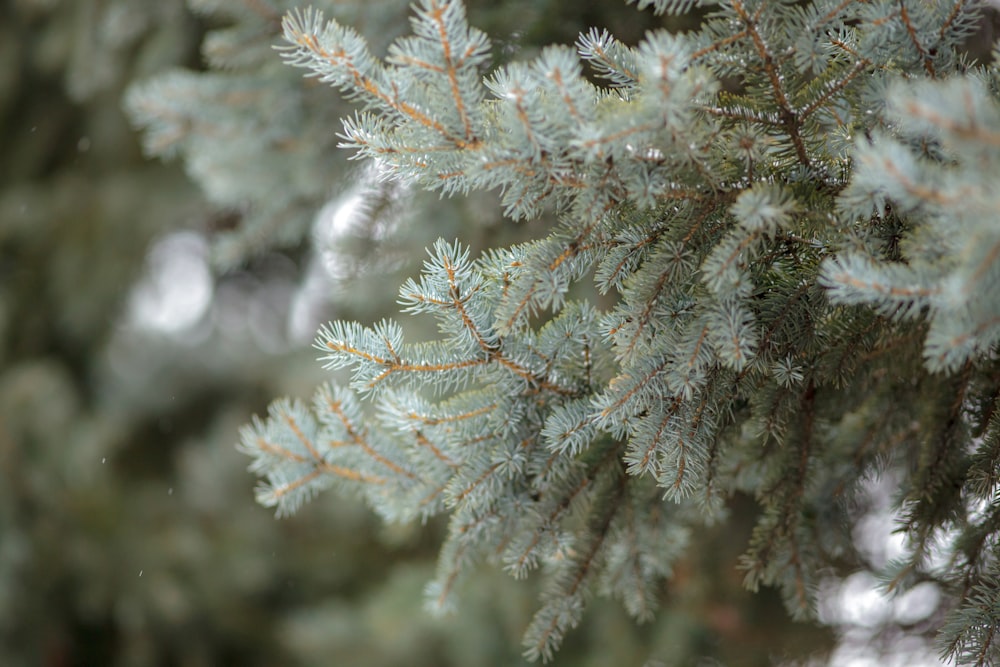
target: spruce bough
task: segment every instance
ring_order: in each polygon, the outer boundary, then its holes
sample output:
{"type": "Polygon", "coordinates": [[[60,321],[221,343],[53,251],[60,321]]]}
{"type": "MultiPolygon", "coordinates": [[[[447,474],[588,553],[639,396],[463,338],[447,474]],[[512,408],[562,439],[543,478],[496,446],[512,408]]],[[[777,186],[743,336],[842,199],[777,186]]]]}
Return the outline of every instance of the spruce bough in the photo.
{"type": "MultiPolygon", "coordinates": [[[[907,550],[884,574],[890,590],[930,579],[948,594],[939,650],[962,663],[988,664],[999,654],[1000,403],[1000,111],[996,65],[970,65],[961,46],[981,21],[979,4],[967,2],[787,2],[731,0],[709,6],[698,30],[685,34],[653,33],[631,48],[598,28],[580,36],[575,47],[549,46],[534,60],[486,72],[491,45],[454,0],[422,0],[414,7],[413,35],[395,41],[385,62],[375,59],[358,33],[309,9],[285,16],[283,57],[359,103],[362,110],[344,122],[342,143],[392,177],[449,195],[498,189],[505,215],[515,221],[554,217],[542,239],[474,257],[460,241],[435,243],[421,274],[398,291],[403,312],[437,320],[439,340],[407,344],[397,322],[328,324],[315,341],[327,369],[350,369],[351,382],[320,387],[311,405],[281,399],[243,431],[241,445],[264,480],[257,499],[286,515],[326,487],[361,495],[387,521],[412,521],[446,513],[451,523],[427,597],[435,607],[450,607],[461,579],[477,562],[496,562],[517,578],[541,568],[547,584],[524,638],[526,657],[550,659],[594,592],[616,597],[640,621],[656,611],[659,587],[694,530],[725,517],[726,500],[738,491],[755,495],[760,518],[741,562],[748,587],[776,586],[794,617],[810,617],[821,570],[857,557],[850,535],[851,502],[866,480],[891,472],[907,550]]],[[[701,2],[642,1],[659,12],[688,12],[701,2]]]]}

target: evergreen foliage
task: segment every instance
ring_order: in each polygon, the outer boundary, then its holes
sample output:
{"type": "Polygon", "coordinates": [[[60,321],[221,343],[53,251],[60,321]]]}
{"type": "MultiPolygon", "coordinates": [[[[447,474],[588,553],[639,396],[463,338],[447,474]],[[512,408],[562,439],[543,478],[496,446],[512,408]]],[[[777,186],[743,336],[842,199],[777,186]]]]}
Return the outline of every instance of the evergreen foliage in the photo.
{"type": "MultiPolygon", "coordinates": [[[[930,578],[950,594],[954,604],[941,637],[941,653],[969,664],[988,664],[997,657],[996,570],[1000,308],[1000,188],[1000,112],[995,65],[969,65],[961,49],[982,18],[976,3],[730,0],[710,7],[699,29],[688,33],[651,32],[633,48],[598,28],[582,35],[575,47],[551,46],[532,60],[487,70],[490,44],[455,0],[420,0],[409,36],[394,41],[384,62],[372,56],[358,32],[309,8],[285,16],[283,57],[362,105],[343,125],[342,143],[392,179],[449,195],[497,189],[507,218],[528,221],[553,211],[558,220],[538,239],[474,256],[459,242],[435,242],[419,279],[405,281],[398,298],[404,312],[434,318],[440,338],[408,344],[398,323],[333,322],[315,341],[327,369],[350,369],[350,382],[321,386],[311,406],[283,400],[242,432],[242,447],[265,480],[257,498],[285,515],[327,486],[359,494],[388,521],[409,521],[446,513],[450,528],[428,596],[432,606],[450,608],[459,581],[480,561],[496,563],[517,578],[540,568],[547,583],[524,639],[527,657],[551,659],[595,591],[617,597],[638,620],[655,612],[659,587],[698,525],[725,520],[727,499],[740,490],[755,495],[762,511],[741,564],[749,587],[776,586],[794,617],[812,615],[820,572],[851,554],[851,502],[864,478],[893,471],[909,550],[888,575],[893,590],[930,578]]],[[[695,3],[654,2],[656,12],[687,12],[695,3]]]]}
{"type": "MultiPolygon", "coordinates": [[[[181,0],[17,0],[0,6],[0,320],[0,664],[511,664],[540,587],[543,608],[531,632],[583,618],[558,651],[564,664],[689,664],[714,657],[724,664],[767,664],[823,649],[833,631],[788,621],[775,589],[798,611],[798,582],[822,623],[839,625],[841,654],[863,623],[888,657],[937,633],[942,652],[971,665],[994,663],[997,621],[996,198],[996,65],[968,65],[960,34],[980,22],[975,7],[926,3],[751,7],[749,22],[733,7],[683,2],[517,0],[469,5],[470,20],[496,40],[471,54],[479,73],[422,70],[411,55],[441,37],[423,28],[382,60],[393,37],[405,30],[405,3],[338,0],[318,6],[370,39],[372,83],[411,87],[399,100],[346,90],[378,126],[367,140],[385,152],[348,170],[332,150],[337,117],[353,113],[332,88],[283,65],[273,52],[287,0],[191,0],[192,17],[181,0]],[[359,500],[318,503],[278,526],[246,501],[252,483],[225,442],[270,395],[307,393],[323,374],[309,349],[285,355],[287,312],[321,271],[319,257],[340,276],[368,270],[324,305],[344,320],[323,327],[320,352],[335,371],[312,405],[286,401],[245,432],[282,513],[329,485],[359,500]],[[200,320],[164,333],[136,327],[131,308],[168,244],[200,242],[214,233],[219,272],[200,320]],[[880,570],[896,611],[884,625],[829,616],[848,581],[873,582],[867,570],[880,570]],[[143,162],[119,107],[124,87],[149,75],[126,98],[152,152],[179,156],[211,205],[172,167],[143,162]],[[672,43],[688,48],[689,64],[671,73],[671,85],[708,85],[685,98],[645,89],[659,76],[646,60],[672,43]],[[859,538],[891,504],[907,549],[889,566],[859,538]],[[354,208],[335,252],[321,236],[314,257],[300,245],[317,210],[317,230],[333,217],[331,198],[354,208]],[[386,267],[411,272],[398,297],[408,316],[378,324],[384,313],[386,267]],[[431,606],[461,606],[462,614],[441,619],[416,613],[450,520],[431,606]],[[525,223],[502,225],[491,183],[536,201],[507,200],[525,223]],[[408,111],[412,109],[466,143],[446,145],[408,111]],[[423,276],[406,263],[423,246],[433,246],[423,276]],[[928,589],[934,611],[900,614],[928,589]],[[739,551],[751,584],[766,583],[758,595],[742,594],[739,551]],[[363,499],[393,521],[381,528],[360,508],[363,499]],[[798,123],[775,101],[772,70],[798,123]],[[645,26],[687,33],[639,40],[645,26]],[[607,210],[591,218],[584,199],[596,193],[607,210]],[[789,128],[796,127],[811,165],[801,164],[789,128]],[[576,52],[535,46],[579,39],[576,52]],[[397,153],[422,140],[423,161],[397,153]],[[473,138],[453,103],[478,98],[464,110],[473,138]],[[420,192],[406,169],[437,189],[420,192]],[[489,152],[490,170],[468,157],[489,152]],[[498,586],[506,571],[525,580],[498,586]]],[[[482,35],[461,26],[446,33],[482,46],[482,35]]]]}
{"type": "MultiPolygon", "coordinates": [[[[283,8],[276,0],[219,0],[213,13],[190,14],[183,0],[14,0],[0,5],[0,408],[0,665],[333,665],[464,667],[519,663],[519,638],[538,587],[534,579],[509,587],[502,571],[482,571],[462,589],[462,616],[443,618],[421,613],[423,585],[433,576],[443,521],[384,526],[358,501],[313,504],[290,521],[274,524],[271,513],[250,502],[254,481],[231,444],[238,427],[277,394],[306,395],[324,374],[306,344],[289,353],[288,313],[321,267],[293,233],[277,232],[299,247],[272,249],[273,237],[237,238],[263,200],[208,204],[199,196],[213,181],[192,167],[199,149],[240,151],[256,142],[273,108],[249,103],[255,96],[230,95],[205,112],[217,122],[198,124],[198,96],[160,100],[163,111],[189,114],[177,129],[192,136],[176,154],[198,181],[186,180],[178,165],[146,160],[122,110],[122,95],[180,71],[224,86],[256,69],[259,82],[291,80],[327,100],[302,107],[303,115],[328,114],[337,96],[282,65],[269,46],[281,35],[278,19],[234,47],[258,52],[257,65],[217,64],[198,55],[222,33],[245,21],[256,26],[261,8],[283,8]],[[150,287],[192,300],[191,277],[211,288],[197,321],[149,310],[150,287]],[[202,252],[213,237],[224,270],[209,277],[202,252]],[[185,261],[186,275],[163,270],[180,245],[185,261]],[[211,140],[224,123],[231,141],[211,140]]],[[[633,626],[618,603],[594,599],[581,628],[562,647],[559,658],[573,665],[638,664],[649,656],[710,655],[764,664],[776,652],[805,653],[832,632],[791,627],[773,596],[739,597],[738,583],[720,578],[702,562],[688,577],[681,608],[661,611],[650,625],[633,626]],[[736,606],[753,610],[724,632],[752,634],[753,644],[721,641],[712,616],[736,606]]],[[[327,184],[310,207],[346,195],[368,204],[352,223],[350,246],[378,242],[378,253],[354,254],[344,273],[377,258],[378,281],[363,274],[350,291],[327,290],[322,308],[337,308],[337,316],[377,320],[385,311],[372,295],[403,279],[384,275],[411,247],[418,260],[437,236],[458,234],[477,252],[487,236],[500,245],[532,231],[531,225],[496,227],[488,193],[449,200],[366,179],[366,172],[324,159],[307,178],[327,184]]],[[[592,25],[647,25],[625,3],[595,4],[527,0],[471,9],[508,57],[592,25]]],[[[339,1],[339,17],[367,10],[363,33],[388,38],[405,28],[404,4],[339,1]]],[[[275,171],[216,155],[215,168],[250,170],[229,178],[267,178],[284,188],[305,190],[290,159],[275,171]]],[[[705,549],[728,566],[721,550],[705,549]]]]}
{"type": "MultiPolygon", "coordinates": [[[[195,0],[191,8],[224,26],[208,34],[202,50],[211,72],[180,69],[168,71],[130,89],[125,101],[133,122],[144,129],[145,150],[163,156],[183,155],[188,172],[210,200],[231,220],[215,233],[214,254],[219,267],[234,267],[271,246],[292,246],[300,241],[329,190],[328,176],[337,173],[335,139],[327,130],[347,111],[328,90],[300,85],[300,79],[274,59],[272,44],[282,13],[295,5],[285,1],[241,5],[223,0],[195,0]],[[238,106],[267,109],[267,113],[237,114],[231,110],[238,106]]],[[[344,18],[364,24],[373,12],[400,13],[406,4],[398,1],[396,11],[384,4],[359,4],[344,18]]],[[[329,2],[319,6],[330,11],[339,3],[329,2]]]]}
{"type": "MultiPolygon", "coordinates": [[[[89,665],[132,667],[167,665],[299,665],[334,664],[485,665],[516,661],[519,611],[531,593],[523,589],[506,591],[490,608],[447,623],[419,613],[422,583],[433,573],[436,527],[384,529],[360,503],[317,504],[281,526],[251,501],[253,481],[231,443],[237,428],[274,395],[307,393],[322,375],[306,345],[290,355],[284,327],[297,256],[270,250],[232,270],[209,278],[199,255],[195,265],[214,287],[201,319],[184,324],[159,318],[162,329],[135,317],[135,296],[163,277],[158,262],[181,239],[188,250],[220,219],[178,167],[144,159],[122,108],[122,92],[133,82],[176,67],[198,68],[198,48],[221,25],[190,15],[182,0],[17,0],[0,5],[0,277],[0,665],[89,665]],[[510,642],[481,641],[483,626],[510,642]],[[253,313],[268,313],[267,322],[254,322],[253,313]]],[[[172,273],[166,289],[192,284],[172,273]]],[[[230,108],[250,116],[267,111],[245,106],[230,108]]]]}

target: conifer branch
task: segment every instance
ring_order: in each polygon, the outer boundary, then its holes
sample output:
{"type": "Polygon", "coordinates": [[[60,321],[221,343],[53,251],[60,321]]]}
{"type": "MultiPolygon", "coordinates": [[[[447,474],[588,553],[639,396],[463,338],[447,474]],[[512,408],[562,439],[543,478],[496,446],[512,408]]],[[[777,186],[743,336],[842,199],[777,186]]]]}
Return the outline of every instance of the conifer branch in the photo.
{"type": "MultiPolygon", "coordinates": [[[[561,593],[564,600],[575,600],[592,576],[596,559],[607,538],[612,521],[618,515],[625,488],[625,482],[620,476],[613,488],[612,496],[605,500],[600,524],[593,532],[593,537],[588,549],[576,562],[576,570],[571,572],[568,584],[561,593]]],[[[525,655],[533,661],[540,657],[547,661],[551,659],[555,650],[561,642],[564,631],[576,625],[579,611],[546,614],[544,608],[535,617],[525,636],[534,639],[527,647],[525,655]]]]}
{"type": "Polygon", "coordinates": [[[805,145],[800,133],[800,121],[796,113],[792,110],[773,56],[766,44],[756,24],[759,14],[766,5],[761,5],[753,17],[748,13],[741,0],[731,0],[732,7],[745,25],[747,33],[752,40],[770,84],[778,109],[778,116],[781,126],[787,133],[793,144],[798,159],[804,167],[811,170],[811,161],[807,153],[805,145]]]}
{"type": "Polygon", "coordinates": [[[864,59],[860,59],[854,65],[851,70],[841,77],[834,83],[827,86],[822,94],[798,112],[798,117],[803,121],[825,105],[836,95],[842,92],[851,82],[856,76],[869,69],[871,63],[864,59]]]}
{"type": "Polygon", "coordinates": [[[908,12],[905,0],[899,0],[899,15],[910,40],[920,57],[922,64],[928,75],[932,78],[936,78],[936,72],[930,57],[920,42],[916,28],[913,24],[908,12]]]}
{"type": "MultiPolygon", "coordinates": [[[[1000,237],[989,222],[999,204],[988,176],[1000,168],[1000,109],[987,70],[955,78],[975,10],[970,3],[816,1],[807,5],[736,0],[717,6],[690,34],[651,33],[633,49],[596,28],[569,48],[552,46],[528,63],[511,63],[483,77],[488,41],[467,23],[457,0],[420,0],[410,36],[396,41],[384,63],[371,58],[361,37],[310,12],[286,18],[287,60],[333,84],[366,108],[344,124],[344,144],[377,161],[386,175],[446,194],[497,189],[505,216],[524,221],[550,213],[558,222],[541,238],[472,259],[462,245],[437,242],[419,280],[408,280],[398,294],[405,312],[435,318],[441,339],[418,345],[405,343],[397,324],[329,324],[316,341],[329,368],[351,368],[353,386],[378,417],[363,429],[352,405],[316,402],[319,424],[272,417],[244,445],[278,491],[299,502],[334,477],[355,483],[384,517],[409,519],[449,511],[452,520],[430,597],[443,607],[461,575],[480,560],[500,563],[516,577],[544,564],[541,606],[524,636],[527,656],[548,660],[582,613],[592,587],[622,599],[629,612],[644,618],[656,606],[655,588],[689,531],[714,518],[737,491],[751,491],[763,506],[742,562],[748,586],[777,585],[794,617],[809,615],[820,568],[831,564],[826,532],[850,562],[850,536],[840,534],[860,478],[889,467],[907,489],[903,519],[916,548],[893,585],[932,575],[924,555],[948,526],[962,526],[949,585],[957,589],[961,620],[945,632],[949,654],[975,663],[995,641],[978,601],[996,566],[982,551],[995,537],[1000,511],[974,516],[968,499],[992,497],[1000,432],[987,376],[1000,338],[1000,302],[988,288],[1000,279],[1000,237]],[[589,64],[599,83],[584,79],[580,62],[589,64]],[[681,509],[668,520],[664,500],[681,509]],[[592,275],[600,302],[585,285],[592,275]]],[[[687,11],[693,2],[654,0],[656,11],[687,11]]]]}
{"type": "MultiPolygon", "coordinates": [[[[350,439],[350,443],[359,447],[369,456],[378,463],[387,468],[396,474],[412,480],[417,478],[414,474],[402,468],[377,452],[370,446],[361,433],[354,430],[353,426],[344,413],[341,403],[332,397],[327,397],[327,403],[326,407],[329,412],[341,421],[350,439]]],[[[314,451],[310,446],[310,452],[314,451]]]]}

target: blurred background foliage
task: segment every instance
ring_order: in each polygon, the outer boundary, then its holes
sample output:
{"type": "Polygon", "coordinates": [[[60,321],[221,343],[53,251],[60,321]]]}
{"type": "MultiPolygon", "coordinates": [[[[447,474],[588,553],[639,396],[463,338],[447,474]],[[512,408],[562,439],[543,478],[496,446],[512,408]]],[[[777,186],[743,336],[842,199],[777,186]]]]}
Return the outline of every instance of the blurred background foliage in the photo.
{"type": "MultiPolygon", "coordinates": [[[[378,182],[334,148],[344,105],[330,90],[281,65],[272,50],[287,1],[254,0],[14,0],[0,4],[0,511],[0,665],[520,665],[520,636],[535,605],[534,581],[515,584],[504,574],[487,570],[468,587],[460,614],[438,620],[422,609],[422,587],[432,576],[441,526],[381,526],[364,508],[329,496],[282,522],[254,503],[247,460],[234,450],[238,428],[277,395],[309,396],[322,375],[309,344],[317,324],[335,316],[372,322],[394,311],[395,287],[416,269],[433,239],[457,237],[477,250],[538,235],[538,227],[501,224],[494,198],[484,195],[447,201],[378,182]],[[174,137],[141,114],[141,103],[152,99],[175,114],[174,137]],[[358,214],[332,238],[319,225],[353,198],[358,214]],[[212,133],[228,127],[267,138],[241,152],[239,142],[212,133]],[[146,129],[147,148],[179,159],[149,159],[132,121],[146,129]]],[[[654,622],[636,627],[614,601],[596,603],[555,661],[565,665],[693,664],[700,659],[759,666],[823,652],[834,637],[830,630],[790,622],[774,593],[747,594],[734,564],[745,546],[755,507],[749,499],[735,498],[732,523],[700,536],[663,594],[664,606],[654,622]]],[[[615,0],[470,2],[470,21],[493,36],[497,60],[529,56],[548,42],[570,43],[589,26],[603,26],[631,44],[664,20],[615,0]]],[[[383,48],[406,29],[406,2],[325,3],[383,48]]]]}

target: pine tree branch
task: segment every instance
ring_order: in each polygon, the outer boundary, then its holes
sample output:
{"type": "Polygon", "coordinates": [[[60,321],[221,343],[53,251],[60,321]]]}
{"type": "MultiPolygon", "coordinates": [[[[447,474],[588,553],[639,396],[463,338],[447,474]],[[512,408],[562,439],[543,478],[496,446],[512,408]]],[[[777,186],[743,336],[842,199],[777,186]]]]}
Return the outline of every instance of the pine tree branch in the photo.
{"type": "Polygon", "coordinates": [[[761,4],[756,13],[752,16],[748,13],[741,0],[732,0],[731,5],[746,27],[748,35],[752,40],[760,58],[779,110],[778,114],[779,122],[793,143],[798,160],[807,169],[812,170],[812,164],[800,133],[800,118],[792,109],[782,83],[783,78],[778,71],[773,58],[758,28],[756,21],[765,5],[761,4]]]}
{"type": "MultiPolygon", "coordinates": [[[[1000,242],[984,220],[996,209],[988,180],[1000,145],[995,91],[970,76],[943,82],[928,81],[965,68],[960,43],[972,26],[970,3],[730,2],[716,8],[689,34],[652,33],[633,49],[596,30],[578,40],[578,56],[565,47],[548,48],[530,63],[503,66],[482,80],[485,38],[469,27],[456,0],[420,0],[412,37],[396,41],[385,64],[368,56],[363,40],[341,27],[300,15],[287,58],[339,87],[369,109],[345,124],[345,144],[378,161],[387,175],[447,194],[499,189],[506,216],[522,221],[551,213],[558,223],[541,238],[470,261],[461,246],[437,243],[420,281],[407,281],[399,294],[406,311],[434,315],[442,340],[405,345],[399,325],[330,324],[318,339],[329,368],[352,367],[352,386],[373,402],[377,421],[364,433],[355,412],[317,403],[320,426],[267,422],[292,458],[271,479],[292,505],[324,484],[314,461],[361,463],[353,474],[385,474],[384,484],[365,498],[391,519],[451,511],[452,521],[431,597],[444,606],[461,575],[481,560],[499,562],[519,577],[544,562],[545,593],[524,641],[528,656],[548,659],[583,612],[592,581],[640,617],[656,607],[657,581],[669,574],[672,550],[700,516],[714,518],[735,489],[751,490],[763,506],[743,563],[748,585],[778,584],[793,616],[808,613],[818,572],[850,538],[832,525],[846,512],[811,510],[858,491],[858,480],[885,467],[910,490],[904,517],[918,552],[899,574],[926,577],[923,555],[937,537],[968,546],[954,562],[966,588],[960,606],[981,595],[993,562],[982,553],[995,534],[995,516],[970,504],[992,492],[994,442],[970,449],[968,421],[992,438],[995,421],[980,396],[1000,331],[1000,305],[987,288],[1000,273],[1000,242]],[[586,305],[588,276],[595,276],[603,312],[586,305]],[[602,85],[583,78],[580,61],[588,61],[602,85]],[[676,518],[662,518],[665,498],[680,506],[676,518]],[[942,537],[945,525],[963,526],[962,538],[942,537]]],[[[992,638],[956,624],[952,651],[971,661],[992,638]]],[[[282,455],[247,442],[263,472],[282,455]]]]}
{"type": "Polygon", "coordinates": [[[870,69],[871,63],[865,59],[861,59],[856,62],[849,72],[838,79],[836,83],[827,86],[822,94],[805,107],[798,112],[798,118],[803,121],[825,105],[836,95],[842,92],[852,81],[855,77],[865,71],[870,69]]]}
{"type": "Polygon", "coordinates": [[[937,75],[930,56],[921,44],[917,33],[917,29],[912,22],[908,12],[905,0],[899,0],[900,11],[899,16],[906,30],[908,37],[919,55],[923,66],[928,75],[932,78],[936,78],[937,75]]]}
{"type": "MultiPolygon", "coordinates": [[[[465,103],[465,99],[459,87],[457,69],[452,52],[453,48],[449,38],[447,27],[444,16],[448,4],[439,4],[435,0],[431,0],[429,10],[429,16],[436,26],[442,48],[450,90],[464,129],[464,136],[465,142],[457,145],[461,148],[475,149],[480,144],[479,139],[475,136],[465,103]]],[[[469,59],[474,53],[474,45],[469,45],[469,50],[458,56],[457,60],[461,63],[469,59]]]]}

